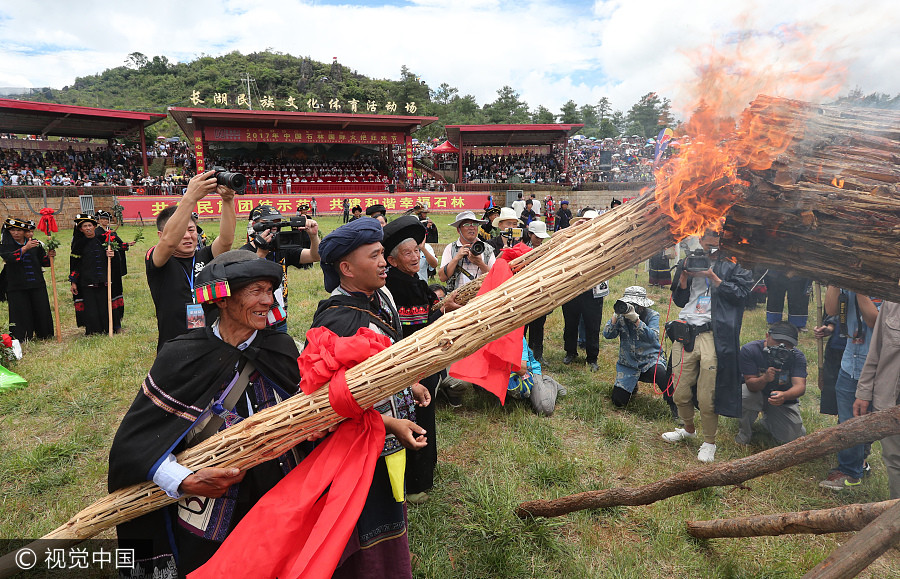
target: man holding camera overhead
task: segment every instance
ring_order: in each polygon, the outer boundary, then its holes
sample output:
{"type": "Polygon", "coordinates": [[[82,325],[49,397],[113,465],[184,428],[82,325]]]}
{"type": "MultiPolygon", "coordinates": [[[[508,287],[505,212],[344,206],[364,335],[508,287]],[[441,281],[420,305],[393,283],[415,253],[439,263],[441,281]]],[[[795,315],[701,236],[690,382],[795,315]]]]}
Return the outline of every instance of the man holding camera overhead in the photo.
{"type": "Polygon", "coordinates": [[[800,413],[798,400],[806,391],[807,363],[804,354],[796,347],[798,343],[798,329],[788,322],[778,322],[771,325],[765,339],[751,342],[742,347],[740,353],[740,366],[744,379],[742,390],[742,414],[739,431],[734,441],[743,445],[749,444],[752,436],[752,426],[761,411],[765,427],[780,444],[787,443],[806,434],[800,413]]]}
{"type": "Polygon", "coordinates": [[[485,221],[477,219],[473,211],[464,211],[456,215],[455,221],[449,225],[457,229],[459,236],[458,240],[445,247],[438,270],[438,277],[441,282],[448,284],[448,289],[452,291],[461,287],[478,277],[489,272],[495,260],[493,253],[487,245],[478,239],[478,228],[485,221]]]}
{"type": "Polygon", "coordinates": [[[240,249],[255,252],[258,257],[278,263],[282,269],[282,282],[275,291],[275,301],[272,305],[267,318],[267,326],[281,332],[287,332],[287,311],[288,303],[287,266],[302,268],[319,261],[318,249],[319,245],[318,226],[317,222],[307,217],[302,213],[289,222],[291,227],[278,225],[285,223],[282,214],[270,205],[260,204],[251,211],[248,232],[248,242],[240,249]],[[298,237],[299,232],[305,234],[302,238],[298,237]]]}
{"type": "Polygon", "coordinates": [[[145,262],[148,283],[155,308],[159,332],[157,352],[165,342],[194,328],[204,326],[203,309],[194,297],[195,276],[215,257],[231,249],[236,225],[236,217],[233,200],[236,191],[218,179],[219,171],[213,170],[194,176],[190,181],[181,202],[176,206],[170,206],[159,213],[156,220],[159,242],[146,253],[145,262]],[[192,214],[196,209],[198,202],[213,192],[219,193],[222,201],[219,235],[211,245],[198,249],[198,230],[196,221],[192,214]]]}
{"type": "Polygon", "coordinates": [[[678,320],[668,323],[666,329],[668,337],[673,340],[671,377],[675,385],[674,400],[685,426],[661,435],[666,442],[675,443],[696,437],[692,389],[695,385],[703,429],[704,441],[699,450],[698,459],[702,462],[714,462],[716,449],[715,439],[719,415],[741,418],[741,380],[738,358],[740,345],[739,340],[744,307],[754,281],[751,272],[716,254],[719,242],[719,232],[708,228],[700,239],[700,249],[690,253],[677,265],[671,290],[673,302],[682,308],[678,320]]]}

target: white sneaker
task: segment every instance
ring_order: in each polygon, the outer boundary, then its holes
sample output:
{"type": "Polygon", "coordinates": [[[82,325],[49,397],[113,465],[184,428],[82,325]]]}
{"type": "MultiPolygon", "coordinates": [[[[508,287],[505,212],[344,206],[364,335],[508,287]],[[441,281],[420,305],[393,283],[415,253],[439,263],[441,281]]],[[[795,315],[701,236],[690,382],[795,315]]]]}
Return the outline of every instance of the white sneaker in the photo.
{"type": "Polygon", "coordinates": [[[664,433],[662,435],[663,440],[670,443],[676,443],[687,439],[691,439],[697,436],[696,432],[691,433],[682,428],[677,428],[673,431],[664,433]]]}
{"type": "Polygon", "coordinates": [[[705,463],[710,463],[714,462],[716,450],[717,449],[716,445],[704,442],[701,446],[698,453],[698,460],[705,463]]]}

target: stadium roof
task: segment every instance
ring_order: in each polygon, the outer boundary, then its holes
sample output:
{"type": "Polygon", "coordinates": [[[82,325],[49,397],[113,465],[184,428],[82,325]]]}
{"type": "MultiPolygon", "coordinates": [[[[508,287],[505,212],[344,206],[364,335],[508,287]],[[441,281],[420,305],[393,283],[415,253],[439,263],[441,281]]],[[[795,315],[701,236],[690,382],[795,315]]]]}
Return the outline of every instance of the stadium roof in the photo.
{"type": "Polygon", "coordinates": [[[463,147],[476,146],[509,146],[562,144],[584,126],[583,124],[499,124],[495,125],[449,125],[444,128],[450,142],[459,147],[461,136],[463,141],[463,147]]]}
{"type": "Polygon", "coordinates": [[[8,99],[0,99],[0,132],[53,136],[109,139],[122,137],[167,118],[165,114],[117,110],[8,99]]]}
{"type": "Polygon", "coordinates": [[[437,121],[438,117],[326,113],[319,113],[261,110],[199,108],[181,108],[171,107],[169,113],[189,139],[193,139],[195,127],[200,126],[287,129],[389,130],[412,132],[437,121]]]}

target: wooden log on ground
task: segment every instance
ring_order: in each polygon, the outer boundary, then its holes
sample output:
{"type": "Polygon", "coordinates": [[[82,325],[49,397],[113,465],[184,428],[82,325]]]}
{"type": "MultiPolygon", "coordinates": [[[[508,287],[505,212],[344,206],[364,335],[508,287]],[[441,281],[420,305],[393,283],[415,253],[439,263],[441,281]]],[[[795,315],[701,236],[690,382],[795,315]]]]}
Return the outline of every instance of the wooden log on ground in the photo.
{"type": "Polygon", "coordinates": [[[878,440],[900,433],[900,406],[849,420],[839,425],[821,430],[777,447],[740,459],[681,472],[663,480],[633,488],[617,488],[585,492],[550,500],[524,501],[514,510],[519,517],[554,517],[580,510],[626,505],[632,506],[649,504],[674,496],[709,487],[736,484],[831,454],[841,449],[878,440]]]}
{"type": "Polygon", "coordinates": [[[745,537],[774,536],[789,534],[819,534],[854,531],[861,530],[889,508],[900,502],[900,499],[872,503],[848,505],[834,508],[767,515],[748,516],[739,518],[704,521],[688,521],[686,525],[687,531],[691,536],[704,539],[745,537]]]}
{"type": "Polygon", "coordinates": [[[768,170],[740,172],[749,185],[728,213],[721,242],[721,250],[736,257],[745,268],[758,265],[895,301],[900,301],[900,244],[897,240],[900,229],[900,112],[847,110],[759,96],[751,106],[748,113],[758,127],[769,127],[790,124],[801,126],[802,130],[768,170]]]}
{"type": "Polygon", "coordinates": [[[847,542],[836,549],[826,559],[805,575],[803,579],[843,579],[857,576],[860,572],[891,547],[900,544],[900,500],[884,512],[847,542]]]}

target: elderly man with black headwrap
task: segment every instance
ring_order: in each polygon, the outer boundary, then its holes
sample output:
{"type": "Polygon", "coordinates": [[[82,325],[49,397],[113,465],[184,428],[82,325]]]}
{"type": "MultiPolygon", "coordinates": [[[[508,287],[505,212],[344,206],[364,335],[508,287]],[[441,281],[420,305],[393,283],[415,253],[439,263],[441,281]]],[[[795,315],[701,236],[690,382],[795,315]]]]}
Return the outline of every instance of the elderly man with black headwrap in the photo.
{"type": "MultiPolygon", "coordinates": [[[[206,311],[218,309],[218,320],[210,327],[199,328],[165,342],[116,434],[109,457],[109,492],[151,479],[171,497],[180,498],[179,502],[118,526],[120,548],[135,548],[136,561],[143,576],[180,577],[202,565],[259,499],[298,464],[298,457],[293,450],[243,472],[235,468],[203,468],[193,472],[176,462],[175,454],[296,393],[300,379],[297,362],[298,352],[291,336],[266,328],[267,313],[274,300],[273,291],[282,279],[281,266],[242,250],[224,252],[207,264],[197,277],[194,296],[206,311]]],[[[236,560],[234,577],[253,574],[236,560]]]]}
{"type": "MultiPolygon", "coordinates": [[[[405,449],[417,450],[424,448],[431,433],[416,424],[415,405],[427,406],[431,400],[428,390],[419,383],[375,404],[375,409],[382,414],[387,435],[375,472],[365,505],[334,576],[360,579],[390,577],[411,577],[411,566],[406,526],[404,483],[405,449]]],[[[381,225],[375,219],[360,219],[339,227],[323,239],[319,247],[326,291],[332,292],[329,298],[320,302],[311,327],[325,327],[343,337],[353,336],[361,328],[367,328],[389,337],[394,343],[403,337],[402,323],[391,293],[384,287],[388,275],[382,242],[384,235],[381,225]]]]}

